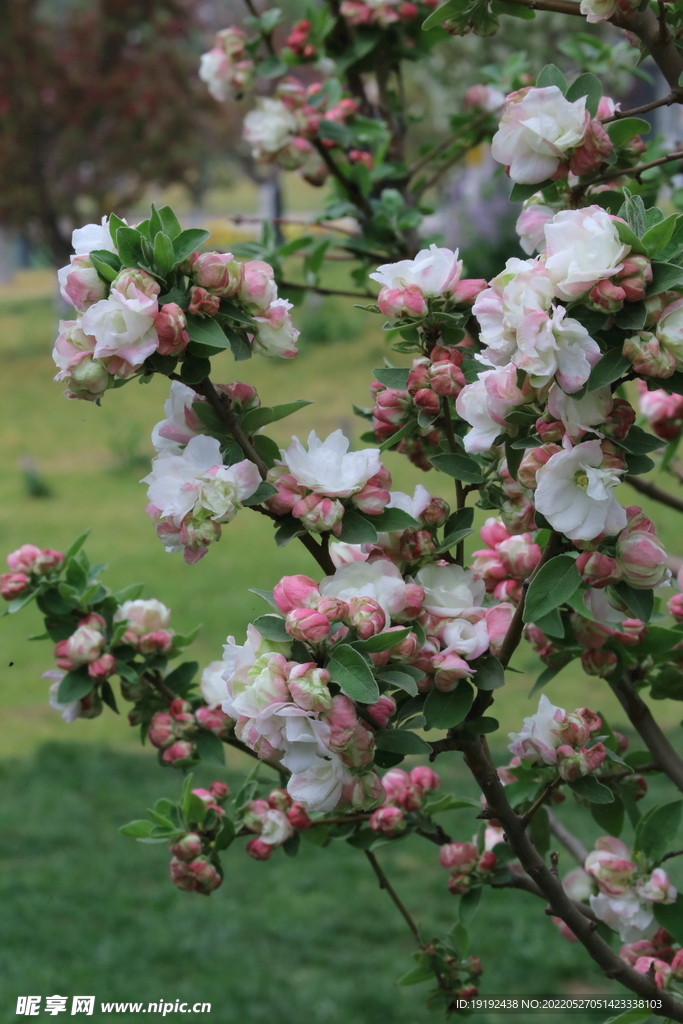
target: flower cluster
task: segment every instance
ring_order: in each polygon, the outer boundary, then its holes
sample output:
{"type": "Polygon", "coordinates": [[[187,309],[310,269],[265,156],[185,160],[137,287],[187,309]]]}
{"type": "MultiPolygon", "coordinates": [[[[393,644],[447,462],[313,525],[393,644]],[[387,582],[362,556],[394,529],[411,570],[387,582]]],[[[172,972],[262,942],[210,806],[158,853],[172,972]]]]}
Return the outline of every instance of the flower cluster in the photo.
{"type": "Polygon", "coordinates": [[[393,320],[422,320],[432,309],[444,311],[457,307],[470,307],[478,292],[485,288],[486,282],[480,279],[461,279],[463,264],[458,252],[432,244],[429,249],[420,250],[414,258],[380,266],[368,276],[382,286],[376,303],[380,312],[393,320]]]}
{"type": "Polygon", "coordinates": [[[186,891],[194,891],[207,896],[222,885],[223,875],[215,853],[215,845],[212,834],[224,813],[223,805],[229,796],[229,787],[221,781],[214,781],[208,789],[196,788],[191,790],[191,794],[205,806],[202,823],[195,822],[192,830],[175,837],[169,848],[173,856],[169,868],[170,879],[177,888],[186,891]]]}
{"type": "Polygon", "coordinates": [[[242,30],[234,26],[220,31],[216,35],[214,47],[201,56],[199,74],[200,79],[205,82],[212,96],[221,103],[229,99],[234,93],[238,99],[250,85],[254,76],[254,61],[249,57],[245,46],[246,36],[242,30]]]}
{"type": "Polygon", "coordinates": [[[598,918],[619,934],[623,942],[631,942],[654,935],[656,928],[653,905],[658,903],[669,904],[676,901],[677,891],[661,868],[650,869],[632,860],[629,850],[621,840],[610,836],[603,836],[595,842],[595,850],[589,853],[584,866],[586,871],[597,884],[599,893],[590,897],[590,906],[598,918]]]}
{"type": "Polygon", "coordinates": [[[448,883],[448,889],[454,895],[463,895],[472,888],[489,880],[491,874],[496,868],[497,858],[492,849],[480,849],[475,836],[473,842],[451,842],[441,845],[439,853],[439,860],[441,865],[449,870],[450,876],[448,883]]]}
{"type": "Polygon", "coordinates": [[[580,708],[570,713],[551,704],[546,695],[541,695],[537,713],[524,719],[522,732],[510,735],[511,742],[508,748],[513,755],[531,762],[557,766],[559,777],[567,781],[574,781],[596,770],[606,758],[607,751],[602,741],[586,747],[593,733],[599,732],[602,725],[600,717],[586,708],[580,708]]]}
{"type": "Polygon", "coordinates": [[[381,781],[386,794],[386,799],[382,806],[373,812],[368,824],[372,831],[391,837],[398,835],[406,829],[411,822],[411,816],[421,810],[426,796],[440,788],[441,782],[439,776],[427,766],[418,766],[409,773],[397,768],[387,771],[381,781]]]}
{"type": "Polygon", "coordinates": [[[64,554],[52,549],[42,549],[30,544],[26,544],[17,550],[9,554],[6,560],[9,572],[0,574],[0,594],[5,601],[12,601],[24,595],[31,587],[37,578],[49,576],[53,573],[60,570],[64,562],[64,554]]]}
{"type": "Polygon", "coordinates": [[[683,948],[675,949],[673,937],[665,929],[660,928],[649,938],[640,939],[623,944],[618,955],[639,973],[653,976],[659,988],[668,988],[672,982],[683,982],[683,948]]]}
{"type": "Polygon", "coordinates": [[[380,28],[385,28],[400,22],[412,22],[438,5],[438,0],[422,0],[418,3],[407,0],[342,0],[340,7],[340,13],[351,26],[376,26],[380,28]]]}
{"type": "Polygon", "coordinates": [[[647,420],[648,426],[658,437],[667,442],[679,437],[683,423],[683,396],[669,393],[662,389],[648,390],[647,385],[640,379],[637,383],[638,389],[638,404],[641,415],[647,420]]]}
{"type": "Polygon", "coordinates": [[[277,847],[283,845],[299,831],[303,831],[311,827],[312,821],[302,803],[293,800],[284,789],[273,789],[267,798],[258,798],[247,803],[242,812],[242,822],[247,829],[257,835],[246,843],[246,853],[257,860],[268,860],[277,847]]]}
{"type": "Polygon", "coordinates": [[[522,582],[528,578],[541,559],[541,549],[533,540],[530,533],[511,534],[498,519],[488,518],[480,531],[482,538],[489,547],[474,552],[471,566],[472,574],[485,582],[487,593],[491,593],[498,600],[518,603],[522,594],[522,582]]]}

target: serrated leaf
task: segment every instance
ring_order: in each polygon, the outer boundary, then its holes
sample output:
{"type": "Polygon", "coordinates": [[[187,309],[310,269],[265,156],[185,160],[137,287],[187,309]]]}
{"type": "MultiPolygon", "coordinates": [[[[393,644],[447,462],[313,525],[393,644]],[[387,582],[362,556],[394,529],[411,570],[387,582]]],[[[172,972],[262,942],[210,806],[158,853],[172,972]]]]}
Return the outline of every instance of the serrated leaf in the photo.
{"type": "Polygon", "coordinates": [[[601,783],[593,775],[588,775],[568,783],[570,789],[578,795],[592,803],[599,804],[611,804],[614,800],[614,795],[611,789],[601,783]]]}
{"type": "Polygon", "coordinates": [[[196,228],[192,228],[182,231],[173,241],[173,245],[175,261],[176,265],[182,262],[186,259],[202,245],[210,236],[210,232],[204,229],[196,228]]]}
{"type": "Polygon", "coordinates": [[[680,824],[683,807],[683,800],[678,800],[658,804],[648,810],[640,820],[636,829],[633,846],[634,852],[640,852],[653,861],[658,861],[671,846],[674,840],[680,824]]]}
{"type": "Polygon", "coordinates": [[[505,685],[505,671],[500,661],[492,655],[486,655],[477,660],[476,667],[476,671],[473,680],[478,689],[485,690],[495,690],[505,685]]]}
{"type": "Polygon", "coordinates": [[[382,367],[373,369],[372,373],[376,380],[377,380],[386,387],[393,390],[406,390],[408,378],[410,372],[410,368],[398,368],[382,367]]]}
{"type": "Polygon", "coordinates": [[[383,632],[362,641],[356,642],[355,647],[369,653],[379,653],[390,649],[397,644],[403,641],[411,633],[411,627],[409,626],[402,629],[389,632],[383,632]]]}
{"type": "Polygon", "coordinates": [[[524,622],[530,623],[560,606],[574,594],[581,584],[581,578],[576,566],[575,560],[568,555],[558,555],[542,566],[532,581],[527,592],[524,610],[524,622]]]}
{"type": "Polygon", "coordinates": [[[372,522],[368,519],[356,512],[347,510],[344,514],[341,524],[341,531],[338,536],[339,540],[350,544],[375,543],[377,539],[377,532],[372,522]]]}
{"type": "Polygon", "coordinates": [[[257,618],[253,624],[254,626],[265,639],[275,642],[282,643],[292,642],[292,638],[287,632],[285,626],[285,620],[277,615],[266,614],[257,618]]]}
{"type": "Polygon", "coordinates": [[[435,689],[428,694],[423,710],[428,726],[439,729],[448,729],[457,726],[464,720],[474,700],[474,689],[466,680],[459,680],[456,688],[448,693],[435,689]]]}
{"type": "Polygon", "coordinates": [[[330,660],[326,666],[332,681],[337,683],[348,697],[355,701],[371,704],[379,699],[379,688],[371,670],[362,654],[350,646],[337,644],[332,649],[330,660]]]}
{"type": "Polygon", "coordinates": [[[416,696],[418,692],[416,682],[412,676],[398,669],[383,669],[379,677],[381,681],[386,683],[390,686],[400,688],[412,696],[416,696]]]}
{"type": "Polygon", "coordinates": [[[454,453],[443,453],[430,458],[431,464],[440,471],[462,482],[476,484],[483,482],[483,474],[481,466],[473,459],[467,456],[454,453]]]}
{"type": "Polygon", "coordinates": [[[186,313],[187,332],[191,340],[217,352],[225,350],[228,346],[228,340],[223,330],[216,320],[211,317],[202,317],[196,314],[186,313]]]}
{"type": "Polygon", "coordinates": [[[617,593],[633,612],[637,618],[646,623],[650,620],[654,607],[654,595],[652,590],[637,590],[622,580],[614,588],[617,593]]]}

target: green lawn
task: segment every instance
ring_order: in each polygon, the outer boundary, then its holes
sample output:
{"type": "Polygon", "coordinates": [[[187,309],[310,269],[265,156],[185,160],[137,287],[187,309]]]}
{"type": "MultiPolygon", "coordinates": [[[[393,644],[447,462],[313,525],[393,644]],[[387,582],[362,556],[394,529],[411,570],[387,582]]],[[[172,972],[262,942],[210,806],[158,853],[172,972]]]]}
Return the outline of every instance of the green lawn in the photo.
{"type": "MultiPolygon", "coordinates": [[[[296,862],[280,856],[267,865],[253,863],[236,848],[228,860],[224,886],[211,901],[178,892],[166,881],[165,850],[140,846],[117,835],[117,826],[144,811],[154,797],[177,792],[179,776],[159,769],[150,751],[139,753],[134,731],[109,711],[94,721],[67,725],[46,704],[47,684],[39,676],[52,665],[50,645],[26,641],[43,627],[34,610],[0,622],[1,705],[4,725],[0,741],[2,906],[2,1021],[13,1019],[16,994],[93,992],[103,999],[207,999],[223,1022],[409,1024],[428,1019],[419,989],[396,989],[393,981],[410,967],[410,941],[392,907],[378,892],[362,856],[344,845],[322,852],[305,846],[296,862]]],[[[87,546],[93,560],[110,563],[109,581],[115,588],[138,581],[173,608],[172,625],[183,632],[202,622],[195,655],[202,664],[219,656],[227,633],[240,637],[261,603],[247,588],[270,588],[284,572],[319,572],[299,545],[275,548],[265,519],[243,511],[201,563],[193,567],[163,551],[144,512],[145,488],[136,481],[148,471],[150,428],[160,418],[167,389],[160,379],[143,388],[135,382],[104,397],[103,407],[63,399],[49,354],[56,327],[50,275],[37,273],[0,292],[0,409],[0,551],[3,555],[26,541],[61,549],[86,528],[94,529],[87,546]],[[19,459],[32,458],[53,496],[29,497],[19,459]]],[[[255,384],[267,404],[308,397],[316,403],[272,430],[279,443],[315,427],[321,436],[341,426],[357,438],[365,426],[350,412],[350,403],[367,404],[371,367],[380,365],[386,350],[379,320],[338,300],[294,313],[302,334],[301,356],[290,362],[254,361],[236,366],[228,355],[216,360],[216,380],[241,378],[255,384]]],[[[538,906],[532,916],[526,899],[514,893],[487,894],[475,926],[473,948],[490,965],[496,952],[504,954],[484,978],[485,992],[604,990],[604,984],[582,953],[559,937],[538,906]]],[[[433,852],[412,839],[380,853],[394,866],[396,882],[429,931],[446,928],[455,908],[433,852]]],[[[548,686],[551,700],[568,708],[587,705],[605,712],[614,727],[624,730],[624,719],[603,681],[584,677],[572,664],[548,686]]],[[[527,649],[515,658],[524,675],[513,675],[496,701],[496,713],[507,732],[535,708],[526,698],[539,667],[527,649]]],[[[391,453],[386,460],[397,486],[411,491],[417,481],[450,498],[449,479],[421,473],[391,453]]],[[[652,508],[670,552],[683,555],[683,542],[675,514],[652,508]]],[[[681,708],[668,700],[656,708],[678,740],[681,708]]],[[[438,765],[462,791],[471,788],[459,768],[438,765]]],[[[467,839],[474,830],[473,821],[449,822],[456,838],[467,839]]],[[[561,812],[571,820],[578,810],[565,804],[561,812]]],[[[624,487],[623,503],[637,501],[624,487]]]]}

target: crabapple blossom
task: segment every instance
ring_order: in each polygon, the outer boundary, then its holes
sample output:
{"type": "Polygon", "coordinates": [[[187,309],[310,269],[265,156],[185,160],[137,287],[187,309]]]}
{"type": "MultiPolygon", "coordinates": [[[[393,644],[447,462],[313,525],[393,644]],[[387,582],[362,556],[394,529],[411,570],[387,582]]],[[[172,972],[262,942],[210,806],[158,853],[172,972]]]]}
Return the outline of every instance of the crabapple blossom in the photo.
{"type": "Polygon", "coordinates": [[[348,497],[358,492],[381,468],[379,452],[375,449],[367,449],[356,452],[348,452],[349,442],[341,430],[336,430],[322,442],[313,430],[308,436],[308,452],[296,436],[286,451],[281,450],[282,462],[298,484],[316,493],[331,497],[348,497]]]}
{"type": "Polygon", "coordinates": [[[246,36],[239,28],[232,26],[217,33],[214,48],[200,56],[199,78],[205,82],[211,95],[220,103],[230,99],[232,89],[239,96],[250,83],[254,73],[254,62],[246,56],[245,44],[246,36]]]}
{"type": "Polygon", "coordinates": [[[425,299],[451,296],[460,279],[462,271],[462,262],[458,257],[458,250],[452,251],[432,244],[429,249],[420,250],[414,259],[380,266],[368,276],[382,286],[378,303],[385,315],[422,316],[426,311],[425,299]]]}
{"type": "Polygon", "coordinates": [[[604,466],[604,456],[599,439],[580,443],[572,447],[570,443],[561,451],[553,456],[537,471],[537,485],[534,500],[537,510],[546,518],[553,528],[573,540],[592,540],[602,534],[614,535],[627,525],[626,513],[615,497],[614,491],[624,471],[604,466]]]}
{"type": "Polygon", "coordinates": [[[486,347],[481,354],[482,361],[497,366],[507,366],[518,347],[518,330],[528,317],[549,310],[553,297],[553,285],[543,263],[536,259],[523,260],[513,257],[506,262],[505,270],[491,281],[489,287],[477,295],[472,312],[479,322],[481,330],[480,339],[486,347]]]}
{"type": "Polygon", "coordinates": [[[369,598],[376,602],[384,612],[387,622],[393,617],[400,617],[406,610],[410,596],[409,585],[405,583],[399,568],[392,561],[382,558],[369,562],[357,561],[343,564],[336,570],[334,575],[325,577],[320,584],[320,592],[325,597],[334,597],[348,603],[355,598],[369,598]]]}
{"type": "Polygon", "coordinates": [[[617,539],[616,558],[624,579],[629,585],[637,589],[651,589],[667,582],[671,575],[667,565],[667,555],[658,538],[654,525],[636,505],[626,509],[628,524],[617,539]]]}
{"type": "Polygon", "coordinates": [[[243,124],[243,138],[252,147],[252,155],[255,160],[265,162],[272,162],[278,152],[290,144],[297,133],[297,121],[293,113],[281,99],[270,97],[258,97],[257,106],[245,116],[243,124]]]}
{"type": "Polygon", "coordinates": [[[585,96],[573,101],[567,101],[558,86],[553,85],[542,88],[528,87],[509,94],[506,98],[504,111],[499,128],[492,140],[491,151],[494,159],[505,166],[512,181],[522,183],[540,183],[547,179],[566,176],[567,154],[583,142],[590,120],[585,96]]]}
{"type": "Polygon", "coordinates": [[[390,806],[384,806],[374,811],[368,823],[369,827],[372,831],[378,832],[390,836],[394,836],[405,830],[407,824],[404,811],[400,807],[390,806]]]}
{"type": "Polygon", "coordinates": [[[524,252],[531,256],[545,247],[545,224],[555,215],[553,210],[532,198],[526,203],[516,222],[515,229],[519,237],[520,245],[524,252]]]}
{"type": "Polygon", "coordinates": [[[472,453],[482,453],[490,450],[498,436],[506,430],[506,416],[517,406],[523,404],[529,399],[531,392],[530,386],[525,382],[521,390],[517,383],[517,369],[512,363],[507,366],[480,372],[477,380],[463,388],[456,400],[456,412],[473,428],[464,436],[464,446],[466,451],[472,453]]]}
{"type": "Polygon", "coordinates": [[[76,255],[87,255],[94,250],[105,250],[116,253],[117,249],[112,238],[109,217],[103,216],[100,224],[90,223],[76,229],[72,233],[72,246],[76,255]]]}
{"type": "Polygon", "coordinates": [[[589,774],[597,769],[602,763],[606,756],[606,749],[601,742],[588,749],[581,747],[578,751],[566,744],[559,746],[556,750],[556,754],[559,776],[565,780],[572,781],[589,774]]]}
{"type": "Polygon", "coordinates": [[[71,255],[69,266],[61,268],[58,272],[58,278],[61,295],[64,301],[75,307],[79,312],[83,312],[93,304],[105,298],[107,294],[107,286],[98,274],[88,255],[71,255]]]}
{"type": "Polygon", "coordinates": [[[574,399],[557,385],[553,383],[548,394],[548,409],[551,415],[561,422],[570,438],[574,440],[580,438],[584,432],[591,431],[595,432],[594,428],[607,420],[614,406],[614,400],[609,386],[588,392],[582,398],[574,399]]]}
{"type": "Polygon", "coordinates": [[[571,300],[584,294],[605,278],[615,277],[622,269],[624,259],[631,249],[620,240],[615,222],[605,210],[598,206],[591,206],[578,210],[562,210],[545,225],[546,249],[545,267],[554,285],[558,298],[571,300]]]}
{"type": "Polygon", "coordinates": [[[254,351],[266,357],[292,358],[297,355],[296,343],[300,332],[293,326],[289,312],[293,305],[286,300],[281,298],[273,301],[262,314],[254,317],[256,329],[253,339],[254,351]]]}
{"type": "Polygon", "coordinates": [[[157,453],[177,445],[186,445],[194,437],[204,432],[204,425],[192,408],[193,403],[200,401],[200,397],[191,388],[179,381],[172,381],[170,391],[170,395],[164,405],[164,411],[166,418],[155,425],[152,432],[152,443],[157,453]]]}
{"type": "Polygon", "coordinates": [[[127,626],[127,634],[134,638],[139,638],[147,634],[167,629],[171,613],[169,608],[156,599],[138,599],[126,601],[118,608],[113,617],[114,623],[125,622],[127,626]]]}
{"type": "Polygon", "coordinates": [[[458,618],[481,606],[485,593],[485,584],[473,576],[472,572],[457,565],[444,565],[430,564],[420,569],[415,578],[417,583],[424,588],[424,599],[423,606],[426,611],[438,618],[458,618]]]}

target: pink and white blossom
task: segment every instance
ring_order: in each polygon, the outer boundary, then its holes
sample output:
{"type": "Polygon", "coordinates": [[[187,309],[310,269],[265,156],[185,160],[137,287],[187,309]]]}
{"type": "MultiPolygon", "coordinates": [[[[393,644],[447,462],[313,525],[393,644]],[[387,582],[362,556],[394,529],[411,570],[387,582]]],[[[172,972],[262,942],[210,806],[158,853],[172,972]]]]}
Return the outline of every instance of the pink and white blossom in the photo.
{"type": "Polygon", "coordinates": [[[424,588],[424,595],[423,609],[438,618],[458,618],[481,607],[485,594],[485,585],[482,580],[475,578],[471,571],[452,564],[444,565],[430,564],[420,569],[415,578],[417,583],[424,588]]]}
{"type": "Polygon", "coordinates": [[[621,241],[613,218],[601,207],[591,206],[583,209],[559,211],[545,226],[546,248],[545,266],[555,287],[556,295],[562,299],[572,299],[584,294],[600,281],[615,276],[623,268],[623,260],[631,249],[621,241]]]}
{"type": "Polygon", "coordinates": [[[379,266],[376,271],[369,275],[370,279],[380,284],[382,288],[403,290],[416,286],[425,298],[438,298],[452,294],[460,278],[462,271],[462,262],[458,257],[458,250],[454,251],[431,244],[429,249],[420,250],[414,259],[379,266]]]}
{"type": "Polygon", "coordinates": [[[296,436],[286,451],[281,451],[282,462],[298,483],[316,493],[332,497],[348,497],[359,491],[368,480],[381,470],[380,454],[377,449],[366,449],[356,452],[349,452],[349,441],[340,430],[336,430],[322,442],[313,430],[308,436],[308,452],[296,436]]]}
{"type": "Polygon", "coordinates": [[[592,540],[602,534],[615,535],[627,525],[626,513],[613,494],[624,471],[603,466],[604,456],[598,439],[572,446],[569,441],[564,449],[551,457],[537,472],[537,486],[534,499],[537,510],[546,518],[553,528],[573,540],[592,540]]]}
{"type": "Polygon", "coordinates": [[[356,598],[370,598],[380,606],[386,615],[388,625],[391,617],[399,616],[405,610],[409,600],[409,586],[404,580],[400,570],[395,564],[387,559],[378,559],[371,562],[365,561],[358,561],[342,564],[333,575],[325,577],[320,584],[320,591],[323,596],[339,598],[347,603],[356,598]]]}
{"type": "Polygon", "coordinates": [[[278,152],[291,143],[298,130],[297,120],[292,112],[282,100],[272,97],[258,97],[257,106],[245,116],[243,124],[243,138],[251,146],[253,159],[270,163],[278,152]]]}
{"type": "Polygon", "coordinates": [[[562,174],[562,168],[569,152],[582,142],[590,119],[585,96],[573,101],[568,101],[557,86],[552,85],[543,88],[527,87],[508,95],[499,128],[492,140],[491,151],[494,159],[506,167],[512,181],[520,183],[538,183],[562,174]]]}
{"type": "Polygon", "coordinates": [[[471,428],[464,438],[465,451],[472,453],[482,453],[490,450],[499,434],[504,433],[506,429],[505,417],[515,408],[527,401],[532,393],[529,385],[525,384],[524,389],[520,389],[517,384],[517,369],[512,363],[504,367],[482,371],[476,381],[465,386],[456,399],[456,409],[460,417],[470,424],[471,428]]]}
{"type": "Polygon", "coordinates": [[[172,381],[170,391],[170,395],[164,405],[165,419],[156,424],[152,432],[152,443],[156,451],[160,452],[178,445],[187,445],[191,439],[204,431],[204,426],[192,408],[193,403],[199,401],[200,397],[191,388],[179,381],[172,381]]]}
{"type": "Polygon", "coordinates": [[[536,202],[533,198],[526,203],[516,222],[515,229],[520,241],[520,245],[524,252],[531,256],[545,247],[545,225],[554,215],[554,211],[540,202],[536,202]]]}

